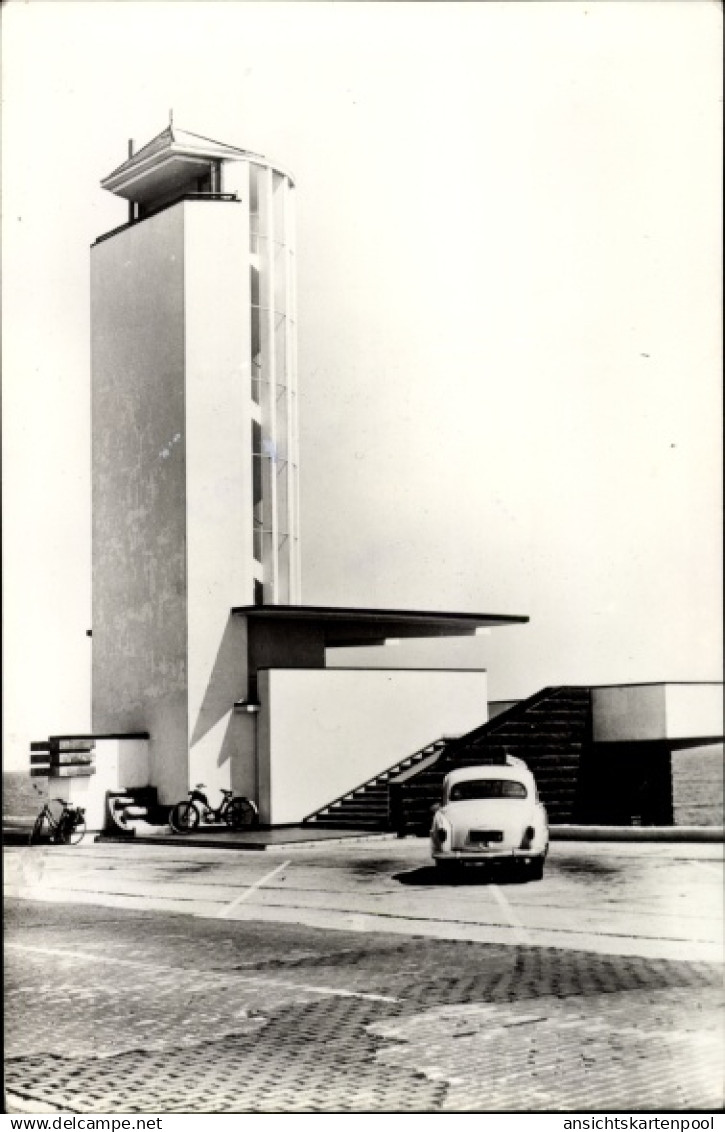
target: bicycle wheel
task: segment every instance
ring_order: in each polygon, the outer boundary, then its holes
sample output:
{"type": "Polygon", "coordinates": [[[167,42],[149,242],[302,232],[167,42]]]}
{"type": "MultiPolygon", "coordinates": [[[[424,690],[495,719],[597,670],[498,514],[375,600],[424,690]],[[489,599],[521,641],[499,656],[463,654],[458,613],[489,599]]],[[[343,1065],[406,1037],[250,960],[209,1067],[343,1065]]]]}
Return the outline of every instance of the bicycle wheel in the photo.
{"type": "Polygon", "coordinates": [[[251,800],[241,797],[235,797],[231,803],[228,814],[227,820],[229,825],[235,830],[246,827],[252,827],[258,825],[258,813],[257,808],[251,800]]]}
{"type": "Polygon", "coordinates": [[[40,841],[44,822],[44,814],[40,813],[37,817],[34,823],[29,839],[29,845],[37,844],[40,841]]]}
{"type": "Polygon", "coordinates": [[[82,840],[86,831],[86,823],[84,817],[80,814],[75,814],[72,819],[67,822],[64,832],[64,844],[78,845],[82,840]]]}
{"type": "Polygon", "coordinates": [[[182,801],[175,806],[171,812],[169,822],[173,831],[179,833],[187,833],[192,831],[199,825],[200,817],[199,812],[195,805],[189,801],[182,801]]]}

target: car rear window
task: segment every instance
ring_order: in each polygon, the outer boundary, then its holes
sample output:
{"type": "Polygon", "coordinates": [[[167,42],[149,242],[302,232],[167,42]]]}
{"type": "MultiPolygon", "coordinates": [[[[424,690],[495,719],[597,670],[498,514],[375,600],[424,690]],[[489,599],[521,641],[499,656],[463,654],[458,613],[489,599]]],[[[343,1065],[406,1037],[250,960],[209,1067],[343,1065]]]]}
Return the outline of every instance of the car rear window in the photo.
{"type": "Polygon", "coordinates": [[[520,782],[512,780],[481,779],[464,781],[456,783],[450,788],[449,800],[454,801],[499,798],[527,798],[527,788],[520,782]]]}

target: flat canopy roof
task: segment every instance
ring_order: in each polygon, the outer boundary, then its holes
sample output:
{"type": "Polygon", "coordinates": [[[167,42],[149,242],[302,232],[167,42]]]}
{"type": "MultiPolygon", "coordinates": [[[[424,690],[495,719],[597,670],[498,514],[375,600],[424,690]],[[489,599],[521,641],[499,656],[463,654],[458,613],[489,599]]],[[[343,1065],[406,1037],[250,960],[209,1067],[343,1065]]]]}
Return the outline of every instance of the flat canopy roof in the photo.
{"type": "Polygon", "coordinates": [[[250,158],[256,156],[249,151],[178,129],[170,125],[148,143],[132,155],[100,182],[103,188],[132,201],[143,202],[168,192],[194,175],[199,177],[213,160],[250,158]]]}
{"type": "Polygon", "coordinates": [[[352,647],[381,643],[387,639],[462,636],[474,635],[477,629],[529,622],[528,616],[473,613],[281,605],[254,605],[232,608],[232,614],[246,617],[253,621],[272,621],[280,625],[291,622],[304,623],[323,631],[325,647],[352,647]]]}

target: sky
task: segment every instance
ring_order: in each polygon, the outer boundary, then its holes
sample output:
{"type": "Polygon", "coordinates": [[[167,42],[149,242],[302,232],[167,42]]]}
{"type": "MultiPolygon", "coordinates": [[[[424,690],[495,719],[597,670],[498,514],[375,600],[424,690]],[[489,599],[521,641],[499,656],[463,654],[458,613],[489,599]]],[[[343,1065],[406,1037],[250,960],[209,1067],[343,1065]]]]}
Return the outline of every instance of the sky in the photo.
{"type": "Polygon", "coordinates": [[[5,766],[26,766],[29,740],[90,727],[89,246],[98,235],[126,221],[126,203],[99,189],[100,179],[168,124],[170,108],[179,127],[262,153],[294,173],[297,187],[302,583],[303,603],[529,615],[530,622],[469,640],[386,649],[397,662],[487,667],[492,699],[521,698],[544,685],[721,679],[721,9],[707,0],[578,3],[280,3],[195,0],[119,3],[10,0],[3,8],[3,703],[5,766]]]}

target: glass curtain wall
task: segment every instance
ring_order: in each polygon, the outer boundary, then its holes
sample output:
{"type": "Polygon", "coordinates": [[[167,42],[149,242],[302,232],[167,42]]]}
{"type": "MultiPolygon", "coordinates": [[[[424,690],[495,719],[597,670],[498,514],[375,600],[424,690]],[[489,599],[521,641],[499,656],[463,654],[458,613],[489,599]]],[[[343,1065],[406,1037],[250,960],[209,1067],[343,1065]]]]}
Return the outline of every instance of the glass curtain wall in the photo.
{"type": "Polygon", "coordinates": [[[300,601],[299,571],[297,406],[296,385],[296,339],[294,237],[292,203],[293,188],[287,176],[266,166],[251,163],[250,174],[251,395],[255,408],[252,424],[253,496],[253,554],[261,570],[264,603],[294,604],[300,601]]]}

